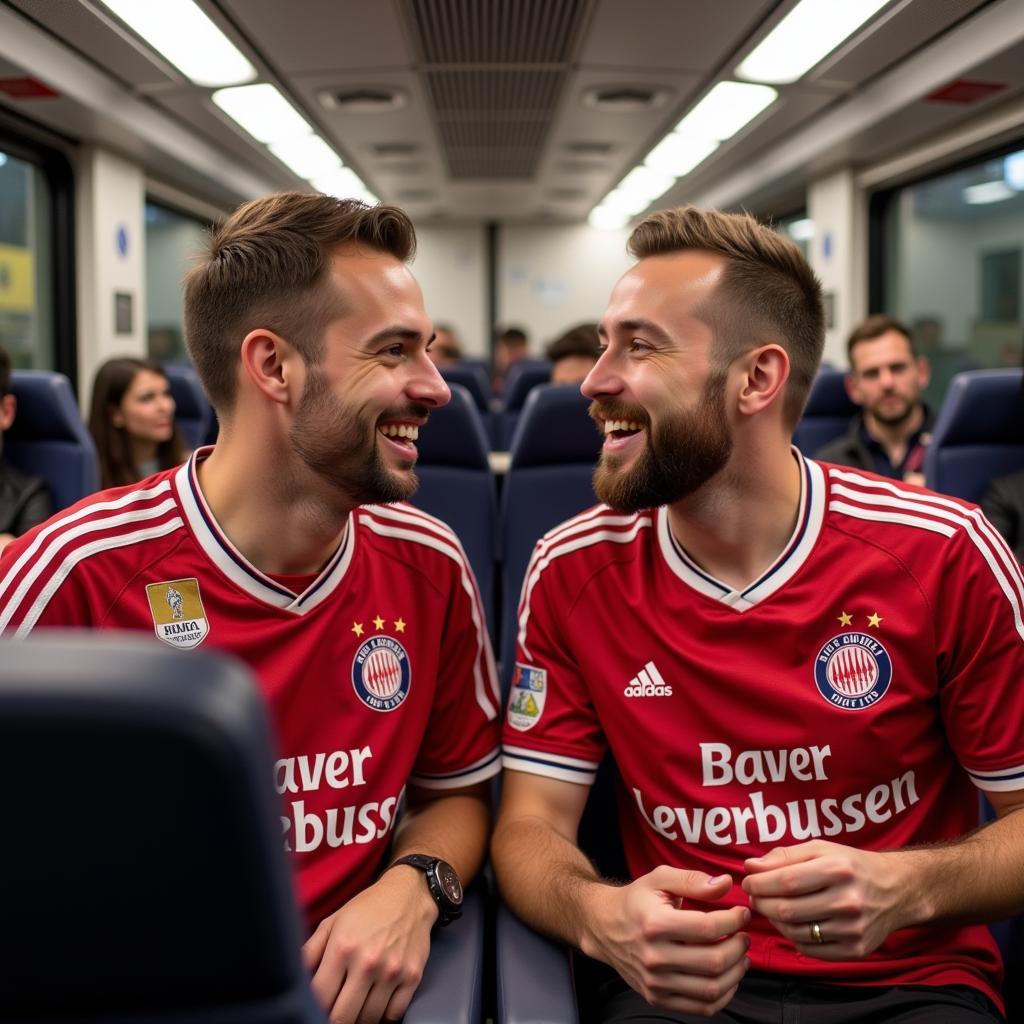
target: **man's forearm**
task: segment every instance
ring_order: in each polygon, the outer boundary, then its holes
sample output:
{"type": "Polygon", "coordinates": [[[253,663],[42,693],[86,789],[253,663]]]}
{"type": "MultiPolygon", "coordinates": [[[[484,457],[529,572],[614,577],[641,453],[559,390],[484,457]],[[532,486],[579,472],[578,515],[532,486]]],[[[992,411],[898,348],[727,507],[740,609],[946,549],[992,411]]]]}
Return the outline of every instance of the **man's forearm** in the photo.
{"type": "Polygon", "coordinates": [[[591,864],[577,846],[539,819],[522,818],[506,822],[499,820],[491,846],[492,861],[505,902],[522,918],[534,928],[578,948],[585,944],[586,902],[603,883],[591,864]]]}
{"type": "Polygon", "coordinates": [[[962,922],[983,923],[1009,917],[1024,910],[1024,808],[1009,813],[959,841],[946,846],[908,850],[898,854],[904,860],[903,869],[907,874],[910,897],[907,925],[962,922]]]}
{"type": "Polygon", "coordinates": [[[396,830],[392,860],[411,853],[419,853],[442,858],[453,866],[464,883],[468,883],[480,869],[485,855],[490,824],[490,810],[486,795],[456,794],[421,803],[406,810],[396,830]]]}

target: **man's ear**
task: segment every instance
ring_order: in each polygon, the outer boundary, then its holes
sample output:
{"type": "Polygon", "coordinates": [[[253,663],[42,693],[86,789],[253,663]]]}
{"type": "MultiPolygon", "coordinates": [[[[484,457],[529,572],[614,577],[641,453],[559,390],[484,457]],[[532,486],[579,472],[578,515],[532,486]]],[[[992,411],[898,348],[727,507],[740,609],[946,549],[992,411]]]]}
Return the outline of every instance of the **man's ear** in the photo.
{"type": "Polygon", "coordinates": [[[862,404],[859,388],[855,374],[851,371],[844,376],[844,384],[846,392],[851,401],[858,406],[862,404]]]}
{"type": "Polygon", "coordinates": [[[17,400],[15,395],[9,393],[0,398],[0,432],[5,431],[13,424],[16,415],[17,405],[17,400]]]}
{"type": "Polygon", "coordinates": [[[285,404],[294,398],[296,362],[301,362],[299,355],[287,341],[270,330],[259,328],[250,332],[241,343],[240,354],[244,375],[258,391],[273,402],[285,404]]]}
{"type": "Polygon", "coordinates": [[[781,345],[773,343],[755,349],[748,353],[741,362],[744,378],[738,398],[740,413],[747,415],[753,415],[762,411],[776,402],[782,402],[784,389],[790,373],[789,355],[781,345]]]}

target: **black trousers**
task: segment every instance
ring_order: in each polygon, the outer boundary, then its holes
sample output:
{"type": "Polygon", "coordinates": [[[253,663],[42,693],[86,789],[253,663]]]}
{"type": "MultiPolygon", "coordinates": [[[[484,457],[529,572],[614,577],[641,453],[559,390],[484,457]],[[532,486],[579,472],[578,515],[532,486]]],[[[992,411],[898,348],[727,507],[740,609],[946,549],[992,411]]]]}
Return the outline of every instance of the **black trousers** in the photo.
{"type": "Polygon", "coordinates": [[[912,1024],[998,1024],[1003,1021],[995,1006],[978,990],[969,986],[848,986],[816,983],[751,971],[741,983],[732,1001],[712,1018],[685,1015],[652,1007],[618,978],[607,982],[600,988],[600,996],[586,1013],[582,1024],[693,1024],[705,1024],[709,1020],[721,1024],[912,1024]]]}

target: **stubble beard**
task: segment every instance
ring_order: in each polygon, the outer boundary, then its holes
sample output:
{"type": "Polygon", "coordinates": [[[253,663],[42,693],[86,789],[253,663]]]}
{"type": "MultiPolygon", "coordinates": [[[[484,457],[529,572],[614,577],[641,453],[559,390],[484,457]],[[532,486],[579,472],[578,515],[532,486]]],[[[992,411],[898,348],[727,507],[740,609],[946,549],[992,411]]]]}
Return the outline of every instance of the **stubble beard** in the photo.
{"type": "Polygon", "coordinates": [[[598,413],[606,418],[632,420],[646,426],[648,443],[629,469],[623,468],[625,458],[602,453],[594,474],[595,493],[602,502],[617,510],[630,513],[649,508],[672,504],[694,493],[726,465],[732,453],[733,443],[727,422],[725,403],[725,372],[713,374],[708,380],[694,409],[680,411],[656,427],[642,409],[595,402],[590,414],[598,413]]]}
{"type": "MultiPolygon", "coordinates": [[[[349,406],[334,396],[323,373],[315,368],[311,368],[289,437],[292,449],[307,468],[345,497],[353,505],[392,503],[409,499],[418,489],[418,481],[414,473],[399,475],[386,466],[378,448],[377,421],[349,406]]],[[[394,415],[386,412],[381,419],[396,419],[426,416],[428,410],[415,407],[394,415]]]]}

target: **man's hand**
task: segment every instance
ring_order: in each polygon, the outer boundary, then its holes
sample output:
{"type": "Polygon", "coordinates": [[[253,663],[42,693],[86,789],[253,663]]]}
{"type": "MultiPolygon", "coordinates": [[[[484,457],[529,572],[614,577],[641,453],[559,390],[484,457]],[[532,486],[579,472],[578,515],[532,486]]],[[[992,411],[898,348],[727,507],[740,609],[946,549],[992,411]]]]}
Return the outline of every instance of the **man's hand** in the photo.
{"type": "Polygon", "coordinates": [[[430,949],[430,931],[438,915],[421,871],[408,866],[399,866],[383,872],[379,880],[321,922],[302,950],[307,968],[313,973],[312,990],[333,1024],[377,1024],[380,1020],[397,1021],[403,1017],[421,978],[430,949]]]}
{"type": "Polygon", "coordinates": [[[865,851],[825,841],[817,840],[791,847],[777,847],[764,856],[746,860],[743,888],[751,897],[751,907],[768,918],[776,929],[804,955],[830,961],[860,959],[875,950],[892,932],[916,919],[910,908],[915,898],[914,874],[906,853],[865,851]],[[817,923],[821,942],[817,941],[811,925],[817,923]]]}
{"type": "Polygon", "coordinates": [[[649,1004],[679,1012],[712,1015],[729,1002],[750,964],[745,955],[751,941],[740,930],[749,922],[750,912],[745,906],[719,910],[687,909],[688,898],[704,903],[722,898],[732,886],[729,876],[711,877],[703,873],[661,866],[624,887],[595,885],[588,896],[588,923],[582,944],[583,952],[609,963],[649,1004]]]}

